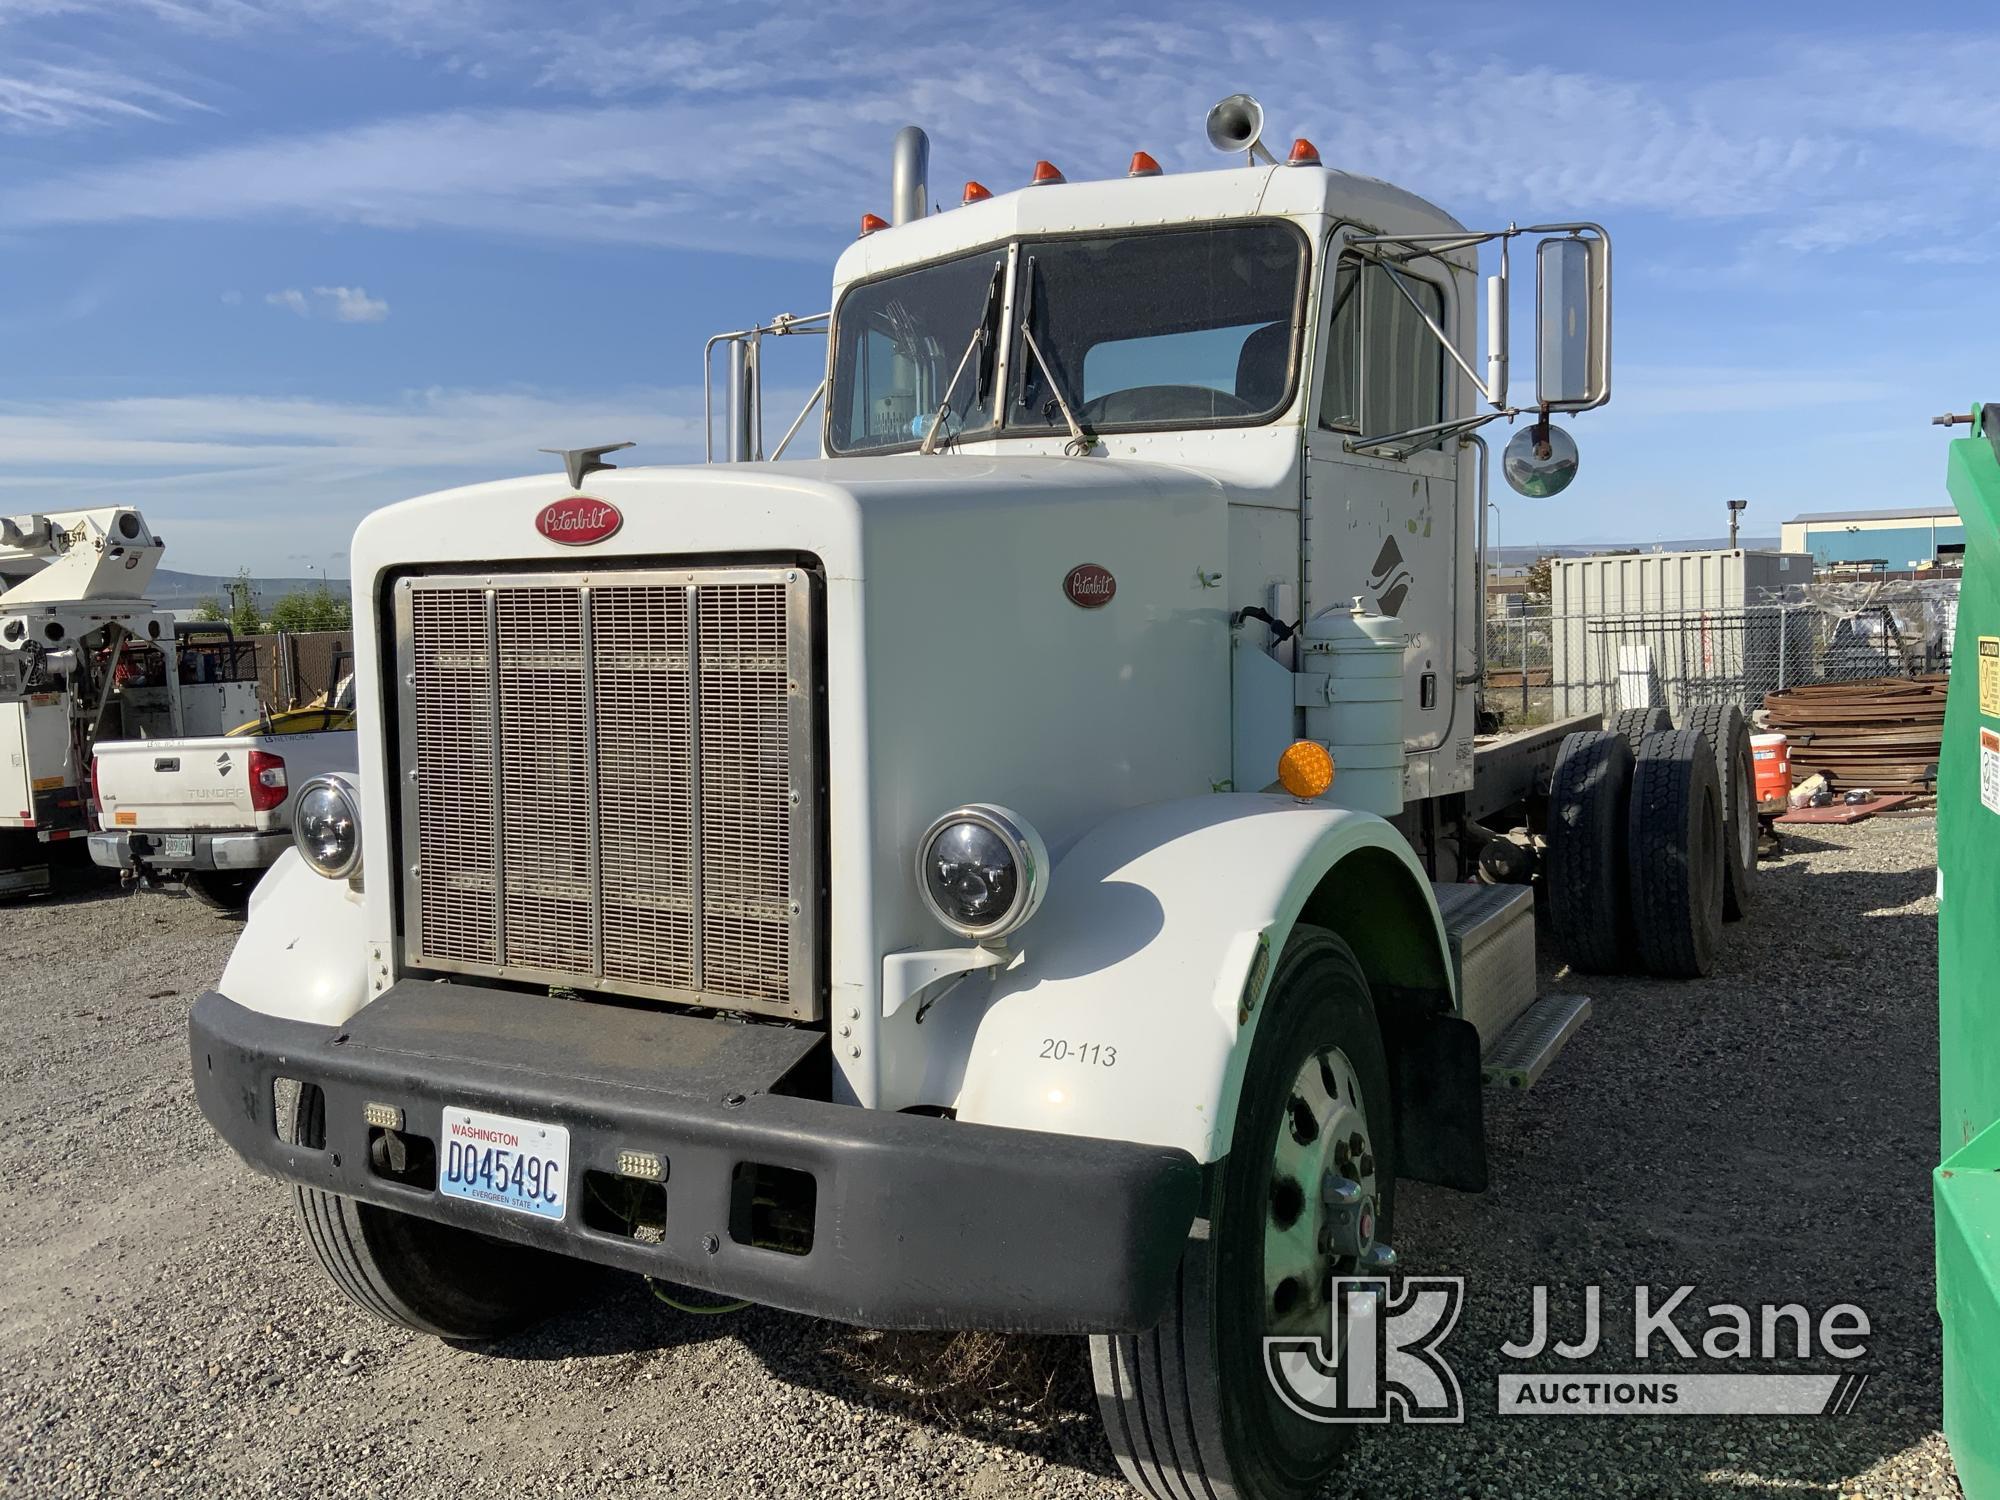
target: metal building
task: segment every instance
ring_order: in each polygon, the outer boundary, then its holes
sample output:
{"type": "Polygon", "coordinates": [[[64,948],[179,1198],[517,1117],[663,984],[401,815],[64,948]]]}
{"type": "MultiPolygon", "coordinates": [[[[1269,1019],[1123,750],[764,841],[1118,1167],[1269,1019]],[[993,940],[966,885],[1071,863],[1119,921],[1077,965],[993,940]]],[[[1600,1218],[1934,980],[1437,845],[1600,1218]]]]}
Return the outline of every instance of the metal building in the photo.
{"type": "Polygon", "coordinates": [[[1888,572],[1910,572],[1936,564],[1941,554],[1948,558],[1963,555],[1964,531],[1958,513],[1947,504],[1925,507],[1897,509],[1870,509],[1802,514],[1783,523],[1781,545],[1785,552],[1810,554],[1816,565],[1823,568],[1841,564],[1878,563],[1888,572]]]}

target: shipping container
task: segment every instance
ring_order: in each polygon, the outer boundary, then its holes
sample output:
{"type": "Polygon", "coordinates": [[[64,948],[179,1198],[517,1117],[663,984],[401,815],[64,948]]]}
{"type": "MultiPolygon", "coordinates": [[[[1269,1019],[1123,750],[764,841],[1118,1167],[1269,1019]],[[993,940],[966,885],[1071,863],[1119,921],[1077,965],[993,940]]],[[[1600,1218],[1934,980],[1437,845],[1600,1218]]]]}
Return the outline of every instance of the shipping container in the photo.
{"type": "Polygon", "coordinates": [[[1747,712],[1761,704],[1764,694],[1785,685],[1810,639],[1811,623],[1803,613],[1781,607],[1813,578],[1810,554],[1730,549],[1556,558],[1551,571],[1551,654],[1554,712],[1559,716],[1663,704],[1679,719],[1687,708],[1734,701],[1747,712]]]}

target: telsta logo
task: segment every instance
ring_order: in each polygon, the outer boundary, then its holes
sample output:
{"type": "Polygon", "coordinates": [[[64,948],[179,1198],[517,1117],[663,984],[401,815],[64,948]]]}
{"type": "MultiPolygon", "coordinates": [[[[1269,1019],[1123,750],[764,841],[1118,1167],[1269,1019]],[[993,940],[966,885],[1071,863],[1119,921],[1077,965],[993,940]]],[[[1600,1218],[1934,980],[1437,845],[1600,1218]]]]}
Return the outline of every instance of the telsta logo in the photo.
{"type": "Polygon", "coordinates": [[[1065,577],[1063,587],[1065,595],[1073,604],[1086,609],[1101,608],[1112,600],[1116,591],[1115,577],[1109,570],[1095,563],[1086,563],[1073,568],[1065,577]]]}
{"type": "Polygon", "coordinates": [[[616,506],[595,498],[579,495],[567,497],[545,506],[536,517],[536,530],[549,539],[562,545],[579,546],[600,542],[614,535],[622,526],[622,514],[616,506]]]}

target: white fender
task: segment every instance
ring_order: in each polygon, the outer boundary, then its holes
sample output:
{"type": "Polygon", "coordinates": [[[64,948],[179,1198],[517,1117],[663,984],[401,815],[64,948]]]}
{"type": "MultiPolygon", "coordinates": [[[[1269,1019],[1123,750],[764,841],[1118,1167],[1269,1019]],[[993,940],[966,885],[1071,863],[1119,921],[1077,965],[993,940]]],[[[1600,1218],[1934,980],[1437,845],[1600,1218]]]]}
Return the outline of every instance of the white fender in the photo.
{"type": "Polygon", "coordinates": [[[1134,809],[1089,831],[1055,866],[1045,906],[1020,936],[1021,957],[989,983],[970,979],[940,1001],[929,1021],[945,1030],[972,1029],[956,1105],[961,1120],[1178,1147],[1207,1162],[1227,1154],[1243,1069],[1275,961],[1294,923],[1329,871],[1363,851],[1353,878],[1371,888],[1332,894],[1357,910],[1405,871],[1416,892],[1403,909],[1428,911],[1429,929],[1399,936],[1436,944],[1437,965],[1422,947],[1423,964],[1449,988],[1452,967],[1428,879],[1401,833],[1375,815],[1260,794],[1221,794],[1134,809]]]}
{"type": "Polygon", "coordinates": [[[306,866],[295,849],[287,848],[252,891],[246,925],[223,972],[219,987],[224,996],[249,1009],[274,1016],[327,1025],[343,1023],[362,1007],[367,998],[367,948],[362,898],[346,881],[325,879],[306,866]]]}

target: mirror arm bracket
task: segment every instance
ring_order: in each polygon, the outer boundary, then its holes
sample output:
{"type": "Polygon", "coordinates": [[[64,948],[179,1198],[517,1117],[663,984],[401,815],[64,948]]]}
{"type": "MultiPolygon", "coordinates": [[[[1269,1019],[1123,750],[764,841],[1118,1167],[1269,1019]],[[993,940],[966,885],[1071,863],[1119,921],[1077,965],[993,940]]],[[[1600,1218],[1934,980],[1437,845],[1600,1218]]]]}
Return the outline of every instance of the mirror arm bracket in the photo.
{"type": "Polygon", "coordinates": [[[1400,461],[1428,448],[1439,446],[1454,437],[1461,437],[1501,417],[1512,418],[1520,414],[1518,410],[1509,408],[1492,411],[1386,434],[1348,438],[1342,442],[1343,450],[1350,453],[1373,453],[1400,461]]]}

